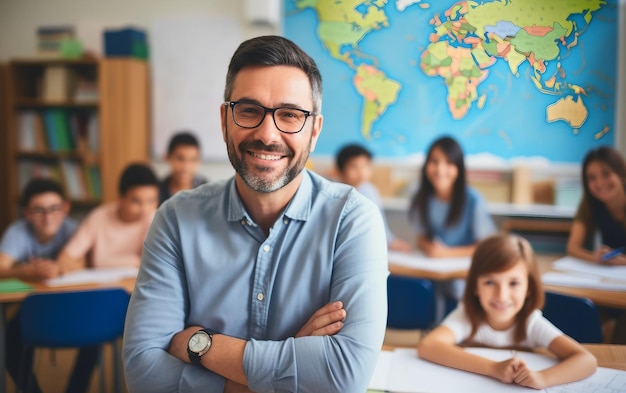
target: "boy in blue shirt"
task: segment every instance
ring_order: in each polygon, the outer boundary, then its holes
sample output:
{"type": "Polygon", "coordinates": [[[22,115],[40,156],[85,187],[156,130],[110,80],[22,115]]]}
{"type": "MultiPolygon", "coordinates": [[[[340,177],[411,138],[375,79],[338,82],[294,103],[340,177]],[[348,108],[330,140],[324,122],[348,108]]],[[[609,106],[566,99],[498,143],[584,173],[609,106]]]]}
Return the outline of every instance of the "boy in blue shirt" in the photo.
{"type": "MultiPolygon", "coordinates": [[[[49,179],[33,179],[26,185],[20,201],[23,218],[18,219],[7,228],[0,243],[0,278],[17,278],[29,281],[39,281],[59,276],[59,266],[55,261],[59,252],[76,230],[78,224],[72,219],[67,217],[70,207],[61,185],[57,182],[49,179]]],[[[19,314],[7,326],[6,337],[7,369],[13,378],[18,388],[25,392],[26,380],[18,380],[18,371],[20,366],[32,368],[33,352],[23,353],[21,345],[19,314]]],[[[41,392],[35,381],[32,392],[41,392]]],[[[75,369],[74,375],[79,374],[81,370],[75,369]]]]}

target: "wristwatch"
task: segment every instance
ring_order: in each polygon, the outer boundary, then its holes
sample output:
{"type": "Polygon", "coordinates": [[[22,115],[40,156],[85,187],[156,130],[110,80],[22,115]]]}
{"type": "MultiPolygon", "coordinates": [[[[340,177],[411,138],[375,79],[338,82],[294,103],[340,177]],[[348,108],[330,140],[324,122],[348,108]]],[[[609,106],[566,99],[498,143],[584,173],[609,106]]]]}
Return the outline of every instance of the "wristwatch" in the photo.
{"type": "Polygon", "coordinates": [[[191,363],[198,366],[202,366],[201,363],[201,357],[208,352],[212,344],[212,337],[214,333],[211,329],[202,329],[195,332],[190,338],[188,342],[187,352],[191,363]]]}

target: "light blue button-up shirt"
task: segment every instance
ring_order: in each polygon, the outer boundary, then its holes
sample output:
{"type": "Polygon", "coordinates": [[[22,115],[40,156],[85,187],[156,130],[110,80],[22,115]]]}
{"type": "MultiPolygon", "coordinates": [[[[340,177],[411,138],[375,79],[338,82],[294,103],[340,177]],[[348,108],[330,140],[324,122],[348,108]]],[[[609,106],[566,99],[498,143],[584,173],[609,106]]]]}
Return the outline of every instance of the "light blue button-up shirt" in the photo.
{"type": "Polygon", "coordinates": [[[370,380],[383,339],[386,322],[387,249],[382,218],[376,206],[351,187],[331,182],[305,170],[298,190],[267,236],[248,214],[238,195],[234,180],[208,184],[176,195],[161,206],[146,239],[141,266],[127,316],[123,353],[127,380],[131,392],[223,392],[224,378],[203,368],[183,362],[168,354],[167,349],[173,335],[187,326],[198,325],[216,330],[227,335],[248,340],[244,353],[243,367],[251,390],[262,392],[364,392],[370,380]],[[332,336],[293,338],[316,310],[336,299],[343,301],[347,315],[340,333],[332,336]]]}

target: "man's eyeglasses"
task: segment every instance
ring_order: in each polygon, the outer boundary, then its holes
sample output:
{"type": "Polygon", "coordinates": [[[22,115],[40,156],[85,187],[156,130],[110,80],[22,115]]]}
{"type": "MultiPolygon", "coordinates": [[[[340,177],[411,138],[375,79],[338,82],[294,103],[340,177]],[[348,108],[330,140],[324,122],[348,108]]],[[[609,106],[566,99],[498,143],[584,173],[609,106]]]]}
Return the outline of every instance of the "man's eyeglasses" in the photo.
{"type": "Polygon", "coordinates": [[[271,113],[275,125],[279,131],[289,134],[294,134],[300,132],[304,126],[308,117],[317,115],[316,113],[300,109],[286,107],[272,108],[268,108],[258,104],[242,101],[228,101],[225,103],[230,106],[234,123],[239,127],[248,129],[255,128],[261,125],[265,118],[267,113],[271,113]]]}
{"type": "Polygon", "coordinates": [[[63,205],[61,204],[58,204],[47,207],[36,207],[28,209],[28,214],[38,217],[42,217],[46,215],[55,215],[59,213],[63,210],[63,205]]]}

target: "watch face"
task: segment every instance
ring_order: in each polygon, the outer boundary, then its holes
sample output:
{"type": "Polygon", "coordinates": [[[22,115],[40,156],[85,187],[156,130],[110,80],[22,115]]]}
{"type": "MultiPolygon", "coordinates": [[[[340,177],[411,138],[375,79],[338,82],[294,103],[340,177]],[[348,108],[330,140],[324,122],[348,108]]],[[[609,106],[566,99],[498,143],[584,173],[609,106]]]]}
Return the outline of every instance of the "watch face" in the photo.
{"type": "Polygon", "coordinates": [[[208,334],[202,331],[201,332],[197,332],[190,338],[189,343],[189,348],[192,352],[199,353],[203,351],[209,344],[210,339],[208,334]]]}

